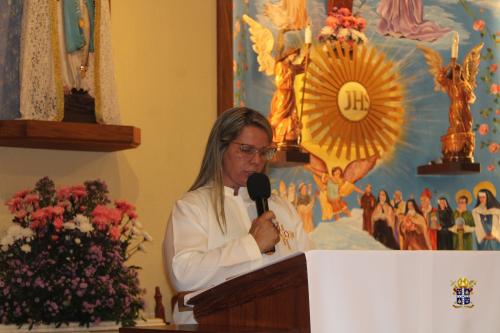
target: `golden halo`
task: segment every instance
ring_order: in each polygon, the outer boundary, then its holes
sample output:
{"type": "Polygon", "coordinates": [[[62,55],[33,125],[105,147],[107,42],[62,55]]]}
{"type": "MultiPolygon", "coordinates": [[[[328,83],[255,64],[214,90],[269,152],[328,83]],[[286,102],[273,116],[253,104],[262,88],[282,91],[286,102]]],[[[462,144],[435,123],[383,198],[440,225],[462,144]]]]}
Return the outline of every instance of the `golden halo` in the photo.
{"type": "Polygon", "coordinates": [[[455,195],[455,201],[458,205],[459,199],[460,197],[464,196],[467,198],[467,202],[468,204],[472,203],[473,197],[472,199],[472,194],[466,189],[461,189],[457,191],[455,195]]]}
{"type": "Polygon", "coordinates": [[[312,52],[307,72],[307,81],[305,90],[304,107],[304,124],[310,132],[311,138],[330,155],[334,151],[337,158],[344,156],[349,160],[367,158],[373,156],[381,157],[385,152],[391,151],[401,134],[404,115],[404,88],[399,82],[399,76],[397,68],[391,61],[387,60],[385,54],[373,47],[354,44],[351,46],[339,43],[318,45],[312,52]]]}
{"type": "Polygon", "coordinates": [[[495,185],[488,181],[484,181],[480,182],[474,187],[473,192],[475,198],[477,198],[478,192],[483,189],[487,189],[488,190],[496,197],[496,189],[495,185]]]}

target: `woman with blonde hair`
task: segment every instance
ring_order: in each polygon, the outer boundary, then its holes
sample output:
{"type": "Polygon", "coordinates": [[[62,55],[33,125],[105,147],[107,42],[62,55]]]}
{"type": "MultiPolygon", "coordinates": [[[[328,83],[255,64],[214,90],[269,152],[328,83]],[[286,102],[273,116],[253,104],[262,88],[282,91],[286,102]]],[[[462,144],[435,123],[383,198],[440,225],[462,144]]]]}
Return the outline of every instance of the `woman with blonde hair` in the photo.
{"type": "MultiPolygon", "coordinates": [[[[179,293],[207,288],[223,282],[228,278],[262,266],[271,261],[294,252],[308,250],[311,246],[296,210],[287,201],[273,194],[268,201],[270,210],[257,217],[255,203],[250,199],[246,186],[247,179],[253,173],[265,171],[267,163],[274,156],[276,149],[272,144],[272,130],[266,118],[256,111],[243,107],[230,109],[219,116],[210,133],[199,173],[191,188],[174,204],[167,228],[164,243],[164,257],[165,267],[173,286],[179,293]]],[[[174,320],[175,324],[196,323],[191,310],[184,311],[184,304],[176,304],[174,310],[174,320]]]]}

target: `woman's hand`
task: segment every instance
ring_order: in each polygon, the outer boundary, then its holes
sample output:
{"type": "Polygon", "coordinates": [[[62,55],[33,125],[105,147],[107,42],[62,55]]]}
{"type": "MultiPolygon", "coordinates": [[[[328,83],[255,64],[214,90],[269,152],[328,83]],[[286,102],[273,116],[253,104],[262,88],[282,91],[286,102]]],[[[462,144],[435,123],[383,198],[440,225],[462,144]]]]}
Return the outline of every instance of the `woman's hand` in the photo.
{"type": "Polygon", "coordinates": [[[272,211],[267,211],[253,221],[249,232],[254,238],[262,254],[271,250],[279,241],[279,233],[278,229],[273,222],[275,216],[272,211]]]}

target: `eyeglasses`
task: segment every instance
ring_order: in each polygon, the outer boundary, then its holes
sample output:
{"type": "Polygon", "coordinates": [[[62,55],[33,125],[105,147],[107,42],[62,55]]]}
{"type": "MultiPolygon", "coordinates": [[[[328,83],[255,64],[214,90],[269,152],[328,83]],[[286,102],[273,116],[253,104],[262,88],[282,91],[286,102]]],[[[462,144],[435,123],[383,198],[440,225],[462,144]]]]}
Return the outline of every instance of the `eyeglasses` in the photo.
{"type": "Polygon", "coordinates": [[[267,161],[271,160],[275,157],[277,150],[278,149],[274,146],[269,146],[259,149],[251,145],[246,144],[233,141],[229,142],[235,144],[239,145],[240,152],[246,157],[250,159],[254,157],[257,152],[260,156],[267,161]]]}

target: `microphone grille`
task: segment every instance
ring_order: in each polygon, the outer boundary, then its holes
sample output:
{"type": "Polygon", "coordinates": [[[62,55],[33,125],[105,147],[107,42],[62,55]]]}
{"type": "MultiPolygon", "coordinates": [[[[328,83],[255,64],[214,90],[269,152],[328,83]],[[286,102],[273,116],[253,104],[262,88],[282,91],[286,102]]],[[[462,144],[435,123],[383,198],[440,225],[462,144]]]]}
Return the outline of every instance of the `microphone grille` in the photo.
{"type": "Polygon", "coordinates": [[[262,173],[254,173],[248,177],[247,182],[247,188],[250,198],[255,201],[255,200],[263,198],[269,198],[271,193],[270,182],[268,176],[262,173]]]}

